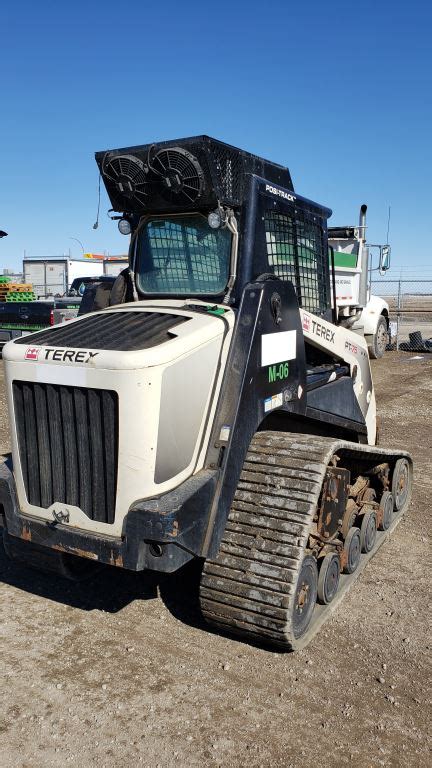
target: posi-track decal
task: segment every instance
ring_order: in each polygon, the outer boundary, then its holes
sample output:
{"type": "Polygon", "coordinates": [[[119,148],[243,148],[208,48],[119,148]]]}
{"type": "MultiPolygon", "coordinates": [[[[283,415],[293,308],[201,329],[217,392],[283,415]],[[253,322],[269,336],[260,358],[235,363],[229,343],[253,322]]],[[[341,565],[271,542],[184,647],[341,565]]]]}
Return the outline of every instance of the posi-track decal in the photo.
{"type": "Polygon", "coordinates": [[[281,197],[291,202],[293,202],[296,200],[296,196],[283,190],[270,185],[266,184],[265,191],[277,196],[281,197]]]}

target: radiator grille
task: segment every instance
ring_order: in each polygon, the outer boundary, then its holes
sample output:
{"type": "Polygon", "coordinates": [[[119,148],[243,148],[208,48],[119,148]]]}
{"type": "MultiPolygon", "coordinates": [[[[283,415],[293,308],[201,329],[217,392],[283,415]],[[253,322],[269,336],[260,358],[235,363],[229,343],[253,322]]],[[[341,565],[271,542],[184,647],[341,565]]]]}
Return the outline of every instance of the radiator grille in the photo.
{"type": "MultiPolygon", "coordinates": [[[[176,315],[168,313],[146,312],[109,311],[83,317],[76,322],[63,324],[39,332],[31,338],[32,343],[38,345],[50,345],[58,347],[72,347],[76,349],[92,349],[126,351],[131,351],[150,348],[166,342],[174,337],[172,329],[182,323],[189,321],[189,317],[176,315]]],[[[16,340],[17,344],[28,345],[28,337],[16,340]]]]}
{"type": "Polygon", "coordinates": [[[24,483],[29,503],[46,509],[55,502],[78,506],[92,520],[110,524],[114,522],[117,478],[118,434],[118,396],[114,391],[21,381],[13,381],[14,406],[20,456],[24,483]]]}

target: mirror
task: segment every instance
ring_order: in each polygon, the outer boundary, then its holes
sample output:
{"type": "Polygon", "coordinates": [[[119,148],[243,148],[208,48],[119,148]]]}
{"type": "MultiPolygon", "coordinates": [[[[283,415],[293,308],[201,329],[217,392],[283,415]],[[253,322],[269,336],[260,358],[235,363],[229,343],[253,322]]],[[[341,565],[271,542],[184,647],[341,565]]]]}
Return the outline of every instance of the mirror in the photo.
{"type": "Polygon", "coordinates": [[[380,274],[384,274],[388,270],[390,266],[391,249],[390,245],[384,245],[380,247],[380,255],[379,268],[380,274]]]}

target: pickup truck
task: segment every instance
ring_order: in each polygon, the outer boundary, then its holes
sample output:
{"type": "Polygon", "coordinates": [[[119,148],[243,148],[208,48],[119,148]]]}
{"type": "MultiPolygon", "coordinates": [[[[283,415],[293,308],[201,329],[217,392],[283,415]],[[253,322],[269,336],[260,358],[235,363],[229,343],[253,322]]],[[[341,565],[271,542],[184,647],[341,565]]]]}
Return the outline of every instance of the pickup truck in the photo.
{"type": "Polygon", "coordinates": [[[76,298],[66,297],[62,298],[36,301],[8,302],[0,302],[0,351],[6,342],[12,339],[29,334],[33,332],[67,320],[77,316],[82,297],[76,298]]]}
{"type": "Polygon", "coordinates": [[[36,301],[10,302],[0,302],[0,354],[5,343],[12,339],[30,334],[49,326],[64,322],[77,316],[92,311],[96,311],[106,306],[108,297],[115,281],[115,276],[86,277],[82,278],[76,278],[73,282],[67,296],[36,301]]]}

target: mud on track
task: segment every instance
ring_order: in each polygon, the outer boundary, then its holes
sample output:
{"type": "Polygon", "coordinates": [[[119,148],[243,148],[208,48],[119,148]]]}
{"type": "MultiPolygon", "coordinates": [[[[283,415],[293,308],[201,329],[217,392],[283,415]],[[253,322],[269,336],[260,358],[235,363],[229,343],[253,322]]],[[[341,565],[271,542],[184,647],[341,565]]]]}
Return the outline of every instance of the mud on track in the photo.
{"type": "MultiPolygon", "coordinates": [[[[430,664],[430,545],[428,541],[432,484],[432,358],[410,362],[410,354],[389,353],[373,366],[379,411],[382,417],[381,444],[411,450],[415,464],[415,488],[411,509],[341,605],[337,613],[307,649],[294,655],[276,653],[206,631],[195,608],[195,575],[193,568],[173,577],[160,579],[107,569],[90,582],[79,586],[10,565],[0,551],[0,675],[0,765],[22,768],[71,765],[88,766],[245,766],[305,767],[317,762],[330,766],[425,766],[431,761],[428,728],[430,664]]],[[[0,362],[0,450],[6,450],[9,442],[4,399],[3,366],[0,362]]]]}

